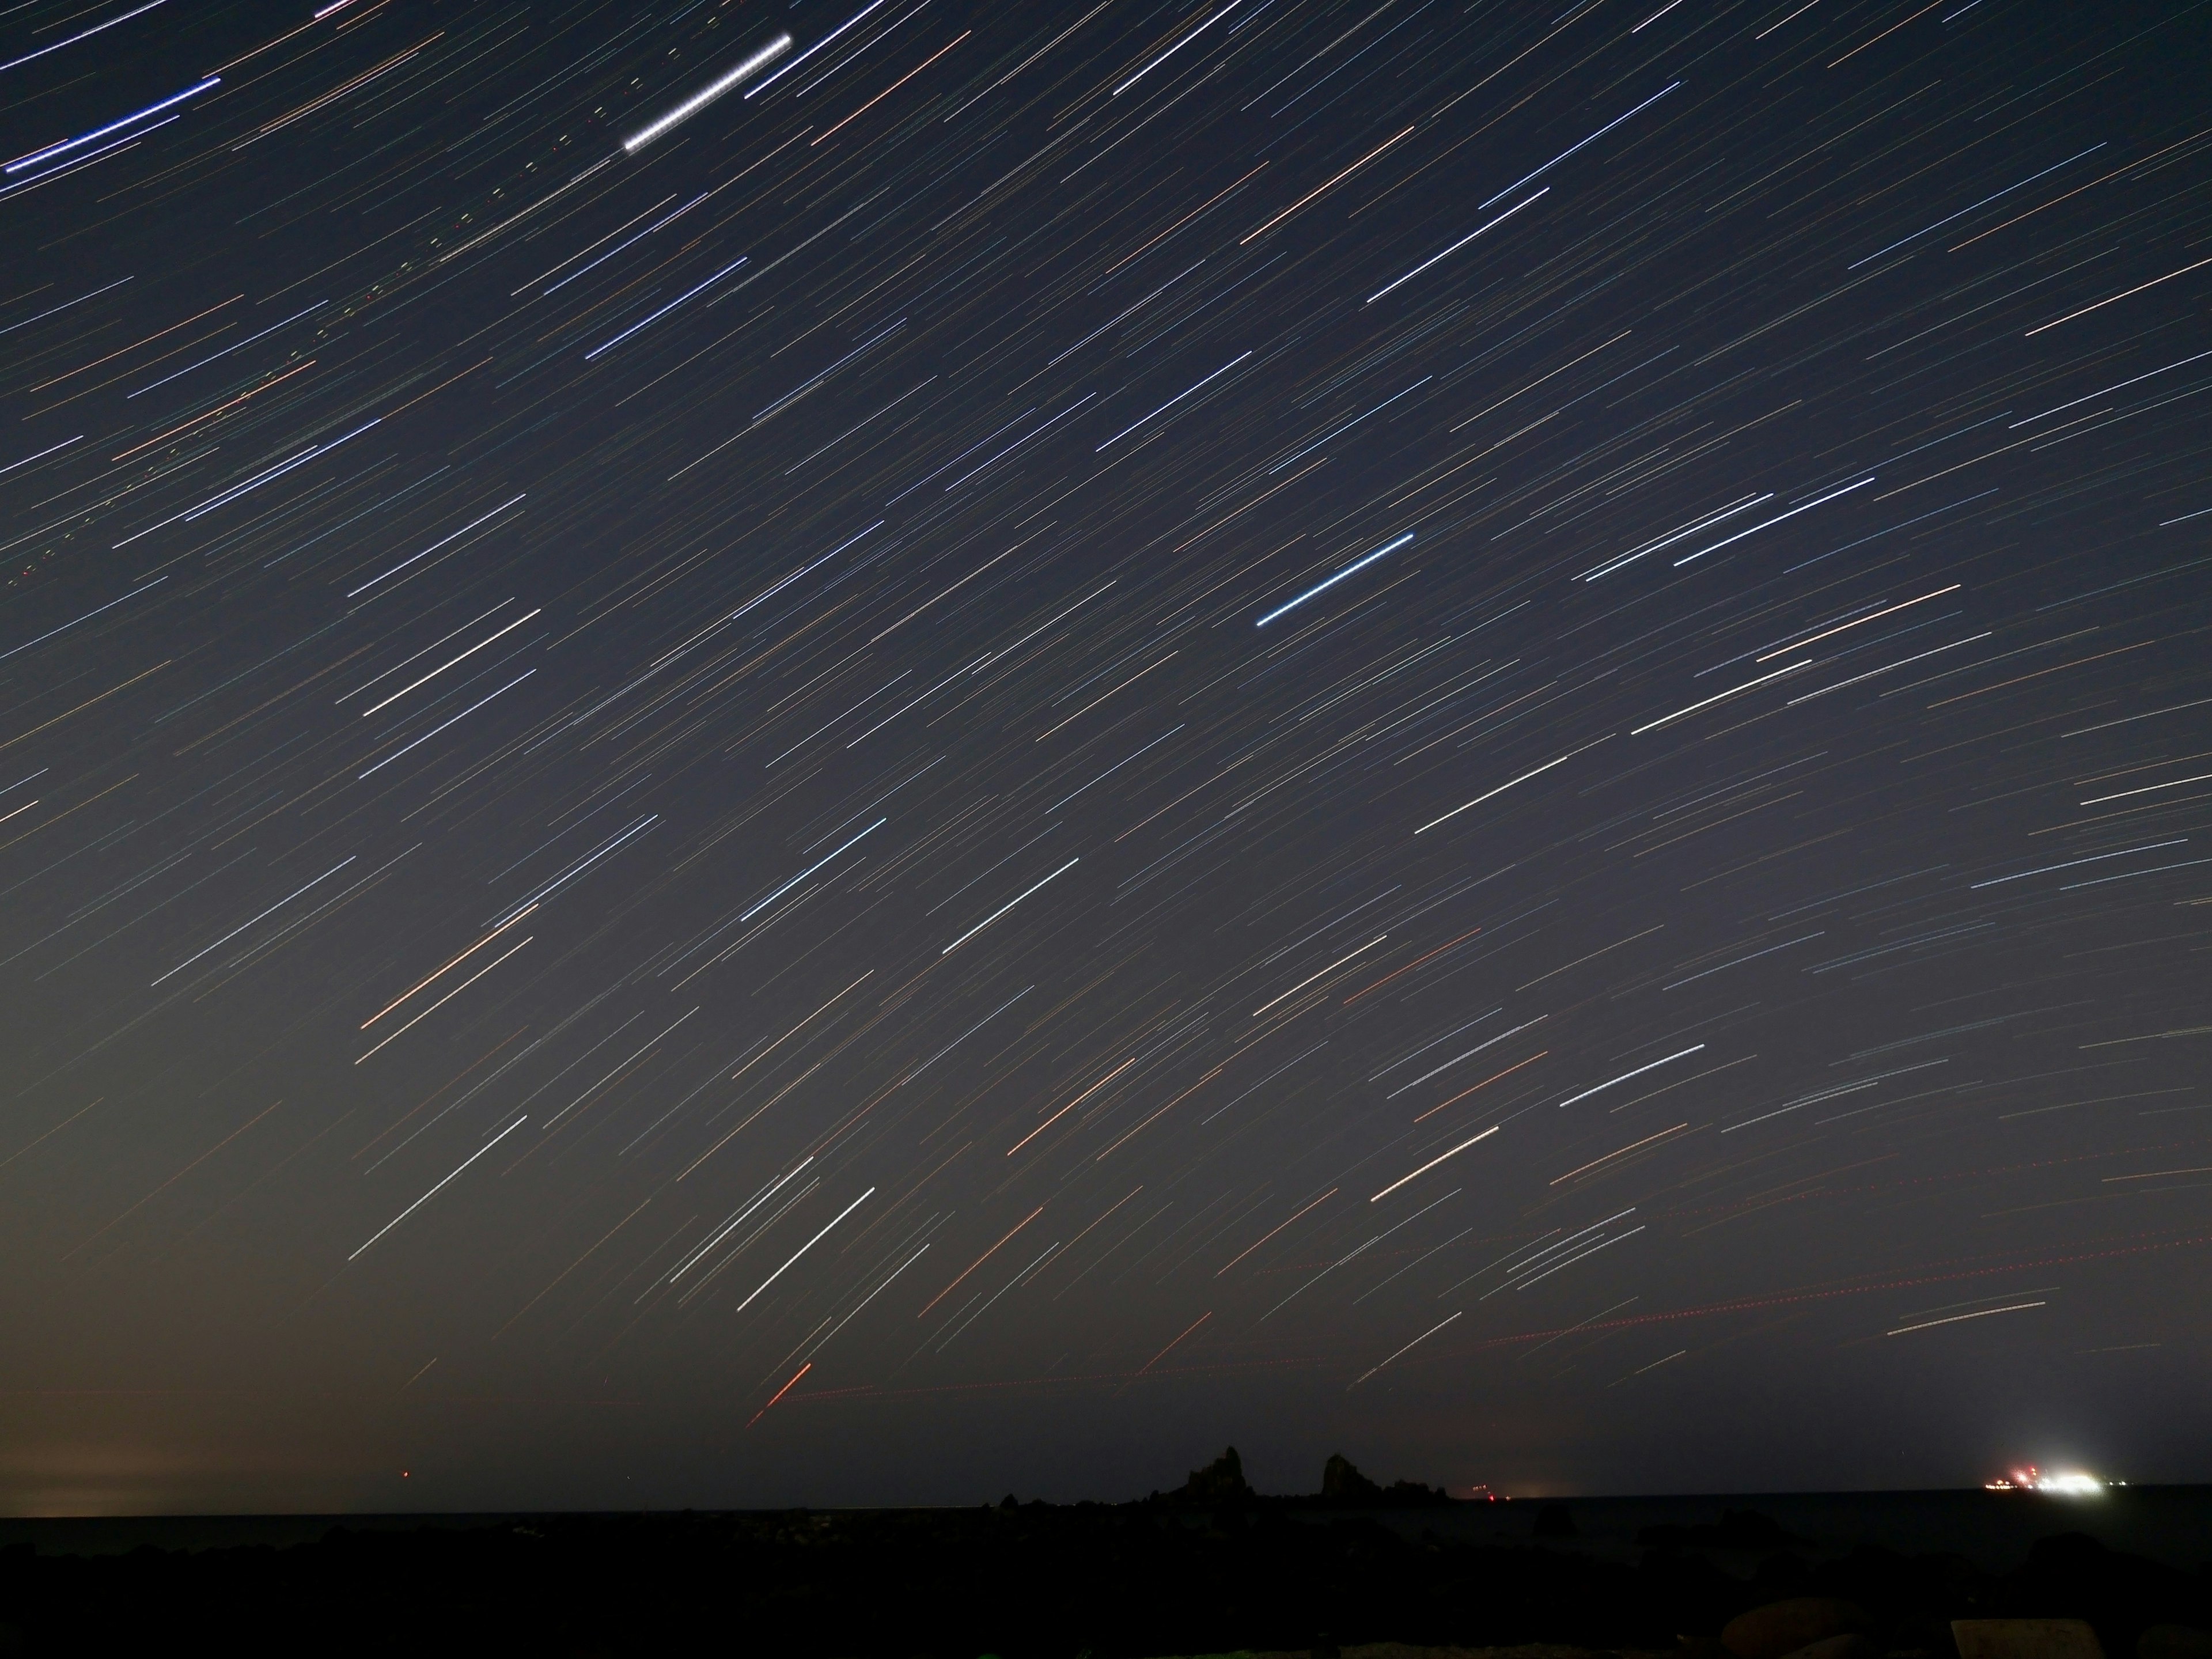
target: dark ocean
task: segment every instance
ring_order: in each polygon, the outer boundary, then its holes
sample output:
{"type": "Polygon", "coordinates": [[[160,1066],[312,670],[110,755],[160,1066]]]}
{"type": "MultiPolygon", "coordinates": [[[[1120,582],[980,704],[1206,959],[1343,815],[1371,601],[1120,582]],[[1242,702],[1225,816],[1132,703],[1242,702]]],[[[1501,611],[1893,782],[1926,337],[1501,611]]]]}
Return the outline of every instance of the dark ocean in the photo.
{"type": "MultiPolygon", "coordinates": [[[[1772,1520],[1795,1540],[1785,1546],[1811,1562],[1832,1559],[1867,1543],[1906,1554],[1957,1553],[1992,1572],[2017,1567],[2035,1540],[2064,1533],[2086,1533],[2115,1551],[2141,1555],[2191,1571],[2212,1562],[2212,1486],[2110,1486],[2100,1495],[2074,1498],[2023,1492],[1966,1490],[1561,1498],[1576,1535],[1546,1542],[1606,1558],[1629,1561],[1642,1553],[1638,1537],[1652,1528],[1712,1528],[1729,1511],[1751,1511],[1772,1520]]],[[[1430,1527],[1443,1536],[1470,1542],[1525,1541],[1534,1535],[1537,1503],[1525,1500],[1491,1504],[1461,1504],[1446,1512],[1404,1512],[1392,1517],[1395,1526],[1430,1527]]],[[[1725,1567],[1745,1573],[1777,1547],[1771,1543],[1739,1550],[1693,1540],[1687,1544],[1725,1567]]]]}
{"type": "MultiPolygon", "coordinates": [[[[2035,1540],[2066,1533],[2085,1533],[2109,1547],[2192,1571],[2212,1564],[2212,1486],[2111,1487],[2100,1495],[2076,1498],[1976,1490],[1578,1498],[1455,1504],[1447,1508],[1369,1511],[1372,1517],[1412,1536],[1426,1530],[1467,1544],[1543,1542],[1550,1547],[1618,1560],[1634,1560],[1655,1540],[1652,1528],[1716,1528],[1732,1510],[1764,1516],[1789,1537],[1741,1547],[1692,1532],[1677,1541],[1741,1575],[1781,1547],[1817,1565],[1869,1544],[1906,1554],[1954,1553],[1998,1573],[2019,1565],[2035,1540]],[[1564,1509],[1573,1535],[1537,1537],[1538,1516],[1564,1509]]],[[[148,1546],[169,1550],[311,1543],[337,1526],[365,1532],[480,1527],[528,1520],[525,1514],[386,1514],[0,1519],[0,1548],[28,1541],[41,1554],[111,1554],[148,1546]]]]}

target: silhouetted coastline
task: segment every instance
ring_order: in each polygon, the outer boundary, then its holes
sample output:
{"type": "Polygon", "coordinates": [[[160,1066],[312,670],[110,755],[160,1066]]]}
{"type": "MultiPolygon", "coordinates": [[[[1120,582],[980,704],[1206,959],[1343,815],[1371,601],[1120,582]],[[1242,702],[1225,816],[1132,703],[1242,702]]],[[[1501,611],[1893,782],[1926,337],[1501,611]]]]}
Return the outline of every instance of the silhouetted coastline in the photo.
{"type": "Polygon", "coordinates": [[[1347,1654],[1376,1642],[1465,1650],[1546,1644],[1540,1659],[1601,1654],[1745,1659],[1720,1638],[1740,1615],[1778,1602],[1852,1609],[1827,1659],[1954,1659],[1953,1619],[2060,1618],[2087,1620],[2107,1659],[2190,1659],[2190,1631],[2212,1630],[2212,1562],[2187,1570],[2054,1527],[2019,1559],[1993,1571],[1958,1551],[1905,1553],[1870,1539],[1826,1553],[1755,1506],[1712,1502],[1705,1521],[1642,1528],[1632,1559],[1589,1545],[1576,1522],[1607,1502],[1469,1503],[1411,1481],[1384,1486],[1333,1456],[1316,1493],[1273,1497],[1252,1490],[1232,1449],[1173,1489],[1124,1504],[1005,1500],[970,1509],[371,1518],[333,1525],[313,1541],[75,1553],[56,1548],[57,1522],[0,1551],[0,1644],[28,1653],[161,1651],[182,1645],[228,1652],[647,1654],[693,1650],[797,1655],[1093,1659],[1233,1652],[1347,1654]]]}

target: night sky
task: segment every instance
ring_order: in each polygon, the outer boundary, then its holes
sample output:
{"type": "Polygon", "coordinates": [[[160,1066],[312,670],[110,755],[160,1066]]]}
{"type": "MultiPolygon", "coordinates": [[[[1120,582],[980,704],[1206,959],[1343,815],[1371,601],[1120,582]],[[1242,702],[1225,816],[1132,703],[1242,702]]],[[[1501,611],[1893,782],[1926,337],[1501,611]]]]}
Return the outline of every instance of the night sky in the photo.
{"type": "Polygon", "coordinates": [[[1152,2],[228,4],[33,0],[1,12],[0,846],[0,1504],[20,1512],[943,1502],[1141,1495],[1236,1442],[1261,1488],[1311,1490],[1333,1449],[1376,1474],[1515,1492],[1966,1485],[2028,1458],[2141,1480],[2212,1478],[2204,1392],[2212,1345],[2212,7],[2015,0],[1152,2]]]}

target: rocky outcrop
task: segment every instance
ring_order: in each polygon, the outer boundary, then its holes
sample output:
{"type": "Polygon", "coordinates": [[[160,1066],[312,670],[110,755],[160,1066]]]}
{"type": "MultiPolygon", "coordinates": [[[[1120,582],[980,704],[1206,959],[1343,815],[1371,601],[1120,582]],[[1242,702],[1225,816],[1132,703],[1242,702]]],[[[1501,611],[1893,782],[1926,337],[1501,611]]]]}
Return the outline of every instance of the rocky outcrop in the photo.
{"type": "Polygon", "coordinates": [[[1183,1486],[1170,1495],[1170,1500],[1195,1506],[1220,1507],[1240,1507],[1252,1502],[1256,1496],[1243,1474],[1240,1455],[1232,1445],[1212,1463],[1190,1473],[1183,1486]]]}
{"type": "Polygon", "coordinates": [[[1368,1478],[1340,1453],[1332,1455],[1324,1466],[1321,1491],[1316,1500],[1320,1506],[1333,1508],[1399,1508],[1431,1506],[1451,1502],[1443,1488],[1432,1488],[1416,1481],[1400,1480],[1385,1487],[1368,1478]]]}
{"type": "Polygon", "coordinates": [[[1865,1611],[1851,1602],[1828,1597],[1800,1597],[1770,1603],[1740,1614],[1722,1629],[1720,1643],[1735,1659],[1781,1659],[1833,1637],[1865,1632],[1871,1623],[1865,1611]]]}
{"type": "Polygon", "coordinates": [[[1347,1505],[1372,1504],[1382,1499],[1382,1489],[1363,1474],[1340,1453],[1332,1454],[1324,1466],[1320,1496],[1328,1503],[1347,1505]]]}
{"type": "Polygon", "coordinates": [[[2094,1627],[2081,1619],[2014,1619],[1959,1620],[1952,1621],[1951,1630],[1961,1659],[2104,1659],[2103,1650],[2094,1627]]]}

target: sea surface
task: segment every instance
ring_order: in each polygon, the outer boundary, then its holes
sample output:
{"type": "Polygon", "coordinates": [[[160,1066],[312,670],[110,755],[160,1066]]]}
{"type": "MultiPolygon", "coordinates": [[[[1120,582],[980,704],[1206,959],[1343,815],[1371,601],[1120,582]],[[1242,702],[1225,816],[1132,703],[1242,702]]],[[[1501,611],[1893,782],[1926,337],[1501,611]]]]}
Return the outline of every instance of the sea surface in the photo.
{"type": "MultiPolygon", "coordinates": [[[[2078,1498],[1975,1490],[1609,1497],[1454,1504],[1449,1507],[1363,1512],[1398,1531],[1474,1544],[1530,1543],[1630,1562],[1640,1556],[1646,1528],[1711,1527],[1729,1511],[1754,1510],[1790,1535],[1787,1547],[1810,1562],[1831,1559],[1867,1543],[1908,1554],[1956,1553],[1993,1572],[2017,1567],[2036,1540],[2063,1533],[2086,1533],[2110,1547],[2192,1571],[2212,1565],[2212,1486],[2111,1487],[2100,1495],[2078,1498]],[[1570,1538],[1536,1538],[1538,1515],[1563,1508],[1574,1529],[1570,1538]]],[[[466,1528],[526,1522],[538,1516],[520,1513],[388,1513],[376,1514],[0,1519],[0,1549],[27,1541],[40,1553],[117,1554],[145,1546],[173,1551],[315,1542],[334,1527],[377,1531],[466,1528]]],[[[1775,1545],[1745,1550],[1698,1544],[1692,1547],[1727,1570],[1747,1574],[1775,1545]]],[[[1318,1522],[1344,1512],[1300,1510],[1294,1517],[1318,1522]]]]}
{"type": "MultiPolygon", "coordinates": [[[[2028,1492],[1967,1490],[1595,1498],[1455,1504],[1449,1510],[1395,1511],[1387,1519],[1398,1529],[1429,1528],[1444,1538],[1468,1542],[1528,1541],[1534,1537],[1536,1514],[1547,1506],[1565,1507],[1576,1535],[1544,1542],[1610,1559],[1632,1561],[1643,1553],[1638,1538],[1648,1528],[1713,1527],[1729,1510],[1749,1510],[1772,1520],[1794,1540],[1786,1546],[1809,1561],[1828,1560],[1868,1543],[1908,1554],[1956,1553],[1991,1571],[2018,1566],[2035,1540],[2063,1533],[2087,1533],[2113,1550],[2142,1555],[2190,1571],[2212,1562],[2212,1486],[2112,1486],[2098,1496],[2066,1497],[2028,1492]]],[[[1740,1550],[1693,1545],[1723,1567],[1746,1572],[1774,1547],[1740,1550]]]]}

